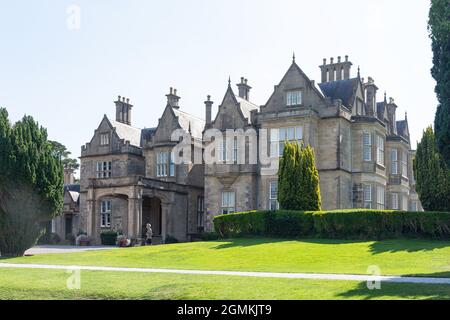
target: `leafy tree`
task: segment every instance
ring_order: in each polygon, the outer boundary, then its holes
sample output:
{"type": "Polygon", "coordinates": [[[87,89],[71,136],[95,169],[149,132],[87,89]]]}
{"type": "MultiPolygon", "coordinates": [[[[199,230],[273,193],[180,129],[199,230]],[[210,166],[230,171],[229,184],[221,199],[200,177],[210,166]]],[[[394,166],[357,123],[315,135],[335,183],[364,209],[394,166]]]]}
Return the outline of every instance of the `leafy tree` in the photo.
{"type": "Polygon", "coordinates": [[[56,156],[52,145],[47,139],[47,132],[34,121],[32,117],[26,116],[20,121],[11,126],[6,109],[0,108],[0,255],[5,256],[22,256],[26,250],[34,245],[44,230],[43,223],[49,220],[61,211],[63,202],[63,168],[60,159],[56,156]]]}
{"type": "Polygon", "coordinates": [[[446,211],[450,210],[450,179],[449,172],[438,150],[434,132],[430,125],[424,132],[421,142],[418,144],[416,156],[414,160],[414,170],[416,182],[416,186],[423,208],[428,211],[446,211]]]}
{"type": "Polygon", "coordinates": [[[297,142],[291,143],[286,141],[283,156],[280,160],[279,171],[278,194],[278,198],[281,208],[287,210],[295,210],[316,211],[321,210],[321,201],[318,170],[315,165],[314,151],[310,146],[304,147],[300,146],[297,142]]]}
{"type": "Polygon", "coordinates": [[[439,103],[435,117],[435,129],[437,144],[442,157],[450,168],[450,0],[432,0],[429,15],[429,19],[428,28],[430,33],[430,37],[432,41],[433,61],[432,75],[437,83],[435,90],[439,103]]]}

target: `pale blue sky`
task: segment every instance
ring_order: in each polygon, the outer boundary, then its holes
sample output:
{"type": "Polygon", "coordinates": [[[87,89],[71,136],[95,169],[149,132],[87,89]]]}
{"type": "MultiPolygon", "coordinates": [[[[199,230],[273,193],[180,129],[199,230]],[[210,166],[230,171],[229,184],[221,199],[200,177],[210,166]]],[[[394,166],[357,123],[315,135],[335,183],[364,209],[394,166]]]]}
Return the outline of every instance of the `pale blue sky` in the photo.
{"type": "Polygon", "coordinates": [[[174,1],[124,0],[36,0],[0,1],[0,106],[7,107],[13,120],[17,120],[26,113],[31,115],[48,129],[50,138],[64,143],[75,156],[80,156],[80,146],[90,140],[104,113],[114,118],[114,101],[118,95],[129,97],[134,106],[132,124],[141,128],[155,126],[166,104],[165,95],[171,85],[178,89],[183,110],[204,118],[204,101],[207,94],[211,94],[216,109],[225,92],[229,74],[235,84],[241,76],[247,77],[252,88],[251,100],[259,105],[265,104],[273,90],[273,85],[278,83],[291,63],[292,51],[296,53],[296,61],[311,79],[320,81],[319,66],[324,58],[348,55],[353,63],[352,75],[356,75],[358,64],[363,77],[373,76],[379,88],[378,100],[382,101],[384,90],[399,104],[398,118],[402,119],[407,109],[414,146],[426,126],[432,124],[437,103],[430,71],[432,55],[427,30],[428,0],[244,0],[187,0],[174,1]],[[80,30],[70,30],[67,26],[67,7],[77,5],[82,9],[80,30]]]}

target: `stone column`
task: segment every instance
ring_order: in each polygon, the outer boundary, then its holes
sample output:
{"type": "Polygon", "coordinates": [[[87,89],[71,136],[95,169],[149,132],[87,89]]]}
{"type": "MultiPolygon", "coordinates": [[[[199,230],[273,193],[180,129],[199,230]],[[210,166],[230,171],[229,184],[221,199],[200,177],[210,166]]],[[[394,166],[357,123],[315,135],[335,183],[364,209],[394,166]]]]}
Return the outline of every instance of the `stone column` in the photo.
{"type": "Polygon", "coordinates": [[[142,215],[142,199],[136,198],[129,198],[128,201],[128,237],[131,238],[141,238],[142,215]]]}
{"type": "Polygon", "coordinates": [[[164,244],[167,236],[167,219],[170,208],[170,204],[164,203],[162,203],[161,206],[161,242],[164,244]]]}

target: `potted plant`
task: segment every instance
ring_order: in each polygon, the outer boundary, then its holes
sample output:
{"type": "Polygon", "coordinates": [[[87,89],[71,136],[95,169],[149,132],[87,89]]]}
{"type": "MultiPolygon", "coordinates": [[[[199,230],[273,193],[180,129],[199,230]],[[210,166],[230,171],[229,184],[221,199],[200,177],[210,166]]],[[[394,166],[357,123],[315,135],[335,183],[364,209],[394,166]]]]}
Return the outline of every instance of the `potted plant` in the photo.
{"type": "Polygon", "coordinates": [[[131,240],[129,239],[124,235],[121,235],[117,236],[117,241],[116,243],[118,247],[129,247],[131,244],[131,240]]]}
{"type": "Polygon", "coordinates": [[[82,234],[78,235],[75,242],[77,246],[89,246],[90,244],[90,238],[85,234],[82,234]]]}

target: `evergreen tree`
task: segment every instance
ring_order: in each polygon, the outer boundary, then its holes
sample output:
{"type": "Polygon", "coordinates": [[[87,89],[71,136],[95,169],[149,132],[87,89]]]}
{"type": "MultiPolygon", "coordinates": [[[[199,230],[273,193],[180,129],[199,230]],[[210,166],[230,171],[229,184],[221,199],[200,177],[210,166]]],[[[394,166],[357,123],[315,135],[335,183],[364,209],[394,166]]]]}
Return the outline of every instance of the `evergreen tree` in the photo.
{"type": "Polygon", "coordinates": [[[295,210],[314,211],[321,210],[321,201],[318,170],[315,165],[314,151],[310,146],[304,147],[300,146],[297,142],[292,143],[286,142],[282,158],[280,159],[278,189],[278,198],[281,208],[287,210],[295,210]]]}
{"type": "Polygon", "coordinates": [[[447,165],[450,167],[450,0],[432,0],[429,15],[429,21],[428,28],[430,33],[430,37],[432,41],[433,61],[432,76],[436,80],[437,84],[435,89],[439,103],[435,117],[435,130],[437,145],[442,156],[447,165]]]}
{"type": "Polygon", "coordinates": [[[5,256],[18,256],[23,255],[25,251],[36,243],[43,230],[42,224],[51,219],[61,211],[63,202],[63,168],[60,159],[54,155],[55,151],[47,139],[47,132],[34,121],[32,117],[26,116],[20,121],[11,126],[6,109],[0,109],[0,255],[5,256]]]}
{"type": "Polygon", "coordinates": [[[70,157],[71,153],[71,152],[67,150],[66,146],[58,142],[54,141],[49,141],[54,151],[54,155],[59,158],[61,159],[64,169],[68,169],[77,170],[79,169],[79,164],[77,159],[73,158],[70,157]]]}
{"type": "Polygon", "coordinates": [[[414,170],[416,182],[416,188],[423,206],[426,211],[446,211],[450,210],[450,182],[449,172],[438,150],[434,133],[432,128],[430,125],[424,132],[421,142],[418,144],[416,156],[414,160],[414,170]]]}

